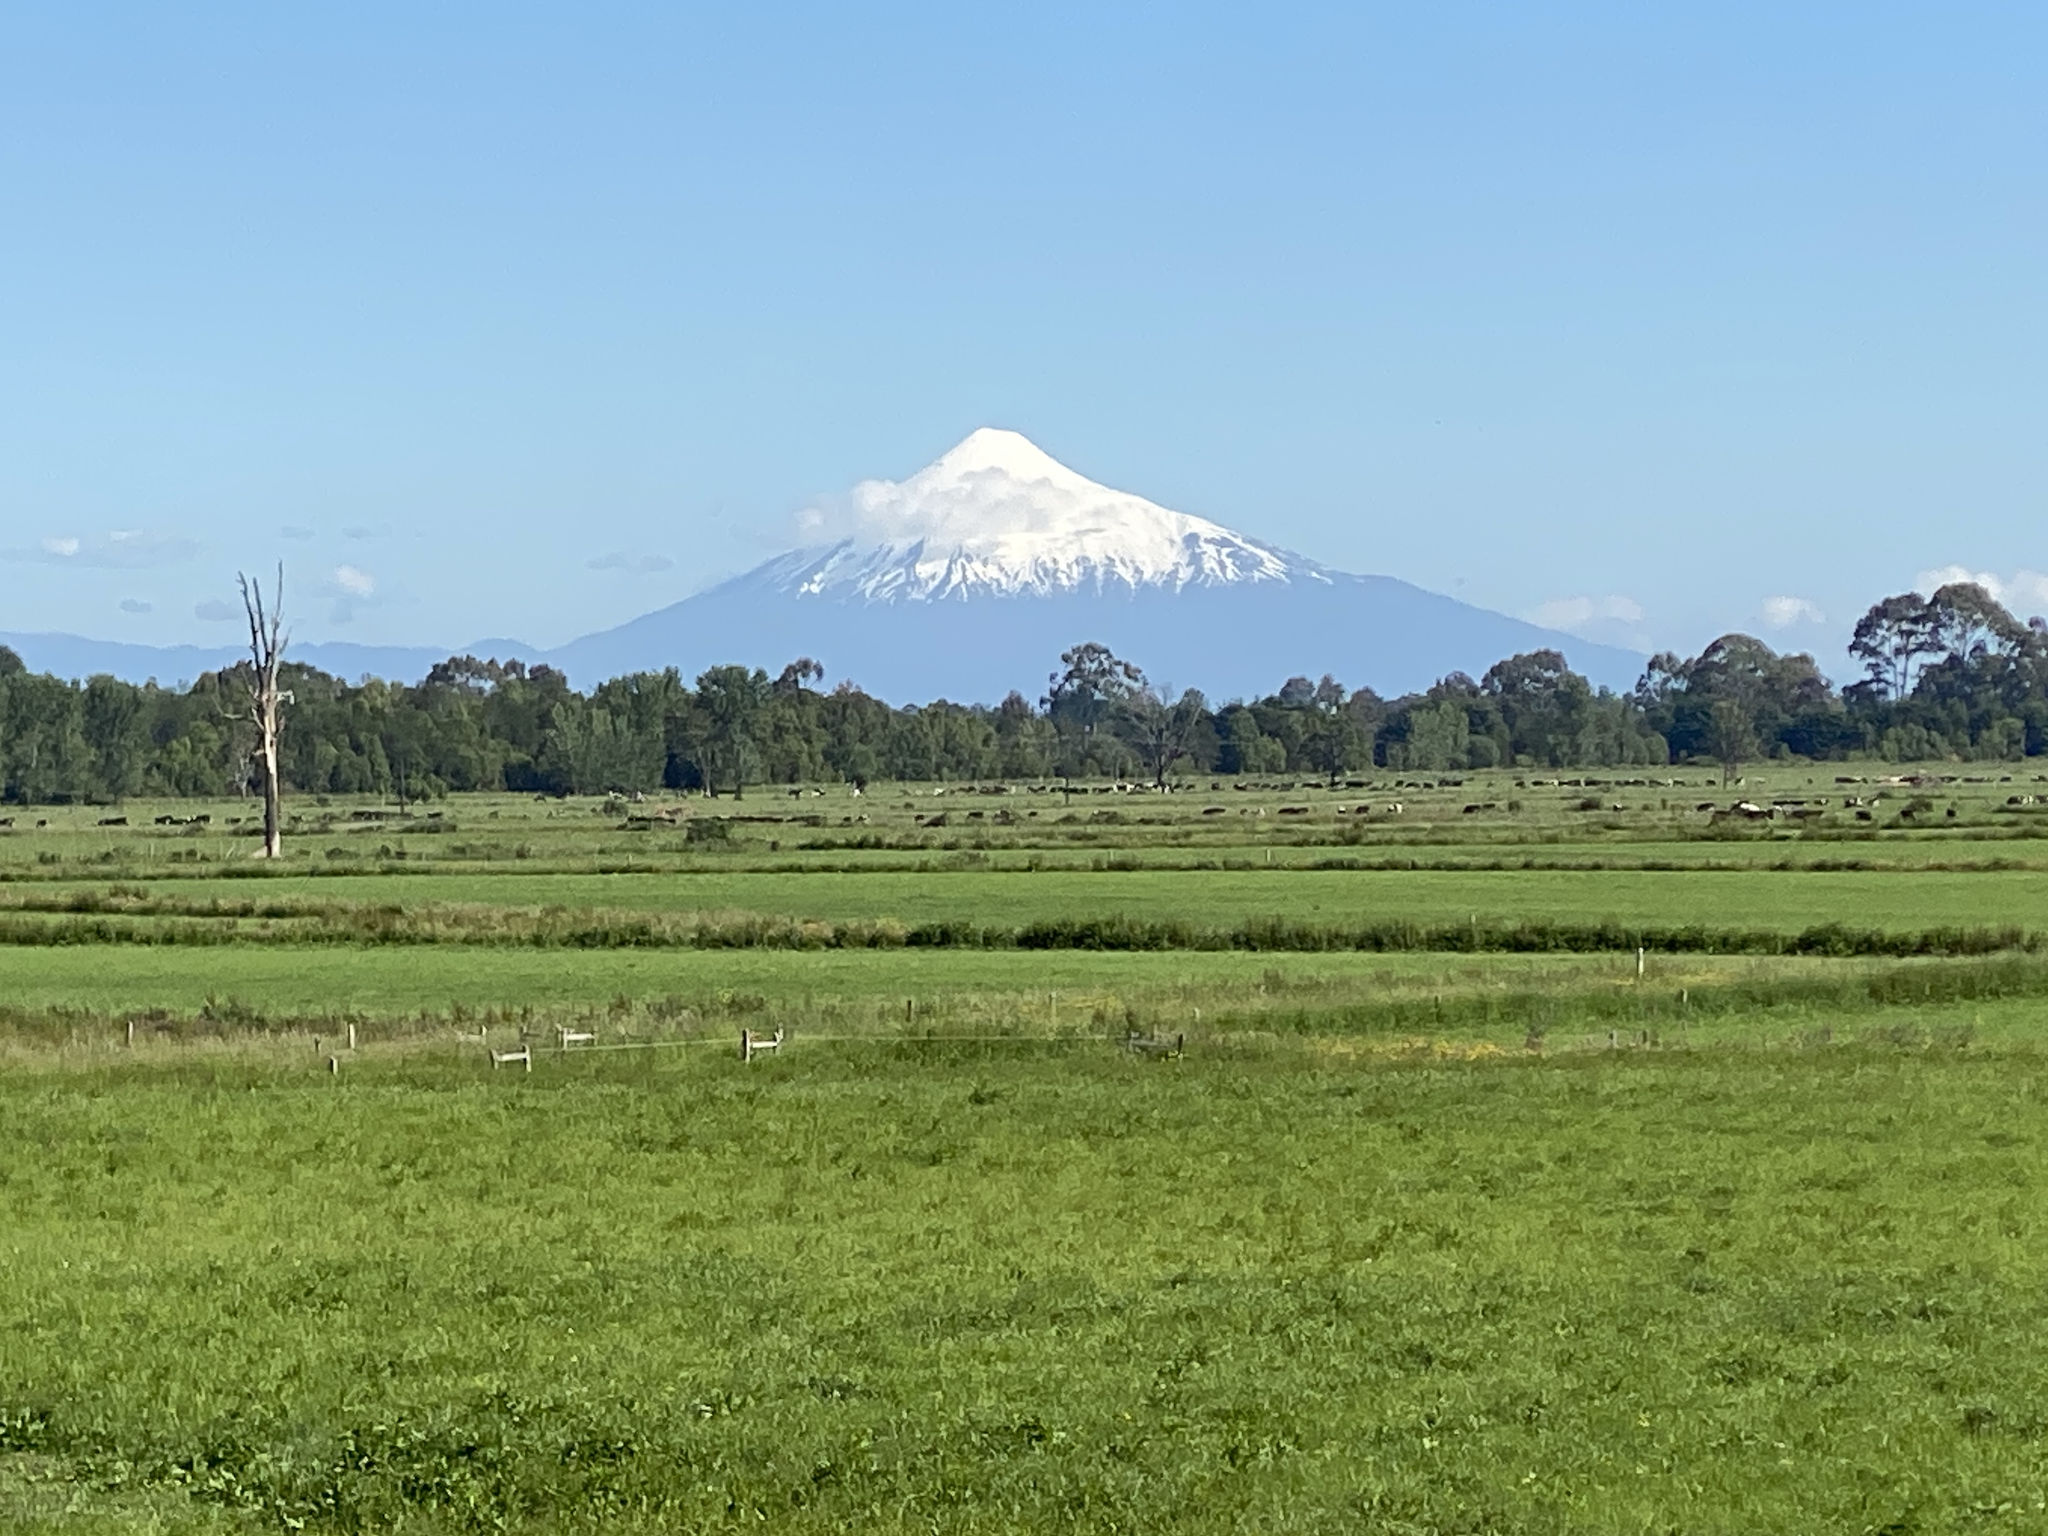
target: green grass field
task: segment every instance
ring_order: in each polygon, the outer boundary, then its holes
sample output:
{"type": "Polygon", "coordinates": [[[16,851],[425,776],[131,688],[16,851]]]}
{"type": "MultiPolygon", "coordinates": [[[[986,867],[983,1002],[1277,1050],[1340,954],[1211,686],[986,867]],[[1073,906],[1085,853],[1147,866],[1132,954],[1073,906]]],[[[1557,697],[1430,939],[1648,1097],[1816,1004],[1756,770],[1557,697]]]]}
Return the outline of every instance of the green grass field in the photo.
{"type": "Polygon", "coordinates": [[[18,1527],[191,1529],[840,1530],[2037,1530],[2042,1524],[2042,1189],[2033,1169],[2047,1129],[2033,1051],[1867,1047],[1387,1066],[1304,1048],[1154,1064],[1097,1051],[1028,1057],[821,1051],[747,1069],[723,1054],[609,1061],[507,1078],[402,1060],[328,1083],[240,1056],[8,1077],[0,1089],[13,1139],[1,1308],[9,1400],[0,1498],[18,1527]]]}
{"type": "MultiPolygon", "coordinates": [[[[1266,916],[1330,922],[1488,918],[1793,929],[1840,921],[1891,928],[2012,923],[2048,927],[2048,870],[1954,872],[1658,871],[1453,871],[1309,870],[1240,871],[982,872],[579,874],[425,874],[265,880],[260,896],[409,905],[437,902],[646,912],[735,911],[827,920],[891,918],[910,923],[950,920],[978,924],[1019,924],[1084,914],[1225,924],[1266,916]]],[[[179,899],[242,899],[252,895],[247,881],[178,881],[179,899]]]]}
{"type": "Polygon", "coordinates": [[[1773,768],[1743,786],[1387,781],[1341,794],[1282,785],[1153,799],[929,793],[689,803],[636,830],[631,807],[494,799],[440,805],[439,831],[372,806],[307,807],[281,867],[255,865],[227,820],[165,833],[149,808],[62,808],[0,831],[0,1529],[45,1532],[891,1531],[2029,1532],[2048,1528],[2044,1105],[2048,848],[2011,800],[2030,775],[1888,787],[1869,823],[1822,771],[1773,768]],[[1583,954],[649,945],[745,913],[856,924],[1022,925],[1112,918],[1206,931],[1246,922],[1590,925],[1583,954]],[[1755,932],[1988,933],[1985,947],[1916,957],[1653,952],[1638,968],[1629,925],[1755,932]],[[1771,794],[1831,798],[1826,815],[1731,826],[1695,803],[1771,794]],[[491,1068],[477,1035],[534,1049],[533,1070],[491,1068]],[[779,1055],[743,1066],[739,1029],[786,1032],[779,1055]],[[1129,1035],[1187,1047],[1178,1059],[1123,1048],[1129,1035]],[[557,1025],[594,1033],[594,1047],[558,1049],[557,1025]],[[531,915],[574,913],[575,944],[531,915]]]}
{"type": "MultiPolygon", "coordinates": [[[[499,952],[475,949],[261,949],[231,952],[172,948],[123,950],[115,964],[97,947],[68,947],[0,953],[9,973],[11,1000],[25,1008],[81,1008],[113,1017],[147,999],[150,1007],[189,1013],[211,997],[231,997],[285,1018],[349,1012],[406,1016],[422,1008],[571,1009],[616,999],[707,998],[734,991],[799,1006],[807,999],[1018,997],[1040,1004],[1042,993],[1168,995],[1190,1001],[1231,988],[1257,987],[1270,972],[1297,984],[1353,982],[1366,989],[1420,976],[1439,988],[1461,982],[1593,973],[1621,980],[1633,966],[1611,957],[1529,959],[1520,965],[1446,965],[1440,956],[1261,956],[1235,953],[1161,954],[899,951],[880,955],[857,951],[791,954],[773,951],[499,952]]],[[[1688,957],[1688,976],[1703,967],[1688,957]]]]}

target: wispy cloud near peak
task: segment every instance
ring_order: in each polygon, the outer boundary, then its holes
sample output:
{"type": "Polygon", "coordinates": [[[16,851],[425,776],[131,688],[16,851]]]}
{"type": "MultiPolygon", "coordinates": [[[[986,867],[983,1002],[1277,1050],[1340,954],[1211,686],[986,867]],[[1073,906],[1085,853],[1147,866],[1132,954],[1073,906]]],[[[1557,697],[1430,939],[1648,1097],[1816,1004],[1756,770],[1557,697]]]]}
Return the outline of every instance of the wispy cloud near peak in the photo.
{"type": "Polygon", "coordinates": [[[199,552],[199,542],[186,536],[160,531],[126,529],[109,531],[95,535],[55,534],[43,537],[33,546],[0,549],[0,558],[10,562],[65,565],[83,569],[145,570],[160,568],[188,560],[199,552]]]}
{"type": "Polygon", "coordinates": [[[1818,605],[1807,598],[1788,595],[1773,595],[1765,598],[1760,606],[1761,617],[1767,627],[1779,630],[1791,628],[1800,625],[1825,623],[1825,615],[1818,605]]]}
{"type": "Polygon", "coordinates": [[[670,557],[656,553],[610,552],[587,561],[588,569],[598,571],[621,571],[642,574],[655,574],[671,570],[675,563],[670,557]]]}
{"type": "Polygon", "coordinates": [[[1940,587],[1961,582],[1973,582],[1983,587],[1995,600],[2025,618],[2048,610],[2048,574],[2024,569],[2007,574],[1973,571],[1962,563],[1921,571],[1915,579],[1915,589],[1930,595],[1940,587]]]}

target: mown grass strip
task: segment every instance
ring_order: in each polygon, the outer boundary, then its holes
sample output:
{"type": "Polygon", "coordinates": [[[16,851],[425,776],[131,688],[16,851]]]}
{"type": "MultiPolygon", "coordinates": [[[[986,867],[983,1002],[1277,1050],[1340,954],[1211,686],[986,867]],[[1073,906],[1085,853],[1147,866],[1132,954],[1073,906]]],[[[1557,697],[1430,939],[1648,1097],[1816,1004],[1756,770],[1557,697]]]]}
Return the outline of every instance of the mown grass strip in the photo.
{"type": "MultiPolygon", "coordinates": [[[[180,862],[89,854],[32,866],[0,866],[0,887],[26,891],[90,878],[163,884],[230,881],[251,885],[310,880],[350,881],[364,877],[436,879],[460,873],[509,874],[532,878],[586,875],[775,875],[801,871],[820,875],[1087,874],[1259,872],[1281,877],[1300,872],[1431,873],[1585,872],[1666,873],[2017,873],[2048,868],[2048,854],[1941,853],[1945,840],[1920,835],[1880,840],[1873,834],[1821,840],[1808,833],[1795,839],[1688,839],[1685,846],[1754,850],[1740,857],[1629,853],[1630,841],[1589,845],[1552,838],[1481,844],[1409,835],[1396,847],[1443,849],[1442,853],[1316,854],[1330,845],[1289,839],[1260,844],[1261,857],[1240,849],[1191,855],[1148,844],[1137,851],[1090,855],[1067,846],[1014,842],[924,844],[897,850],[908,857],[832,858],[814,855],[849,852],[846,847],[797,848],[764,856],[755,850],[670,857],[522,858],[435,853],[430,857],[362,855],[323,863],[253,861],[233,855],[180,862]],[[1804,844],[1854,842],[1870,851],[1852,856],[1804,851],[1804,844]],[[1566,848],[1544,853],[1498,852],[1502,848],[1566,848]]],[[[1970,829],[1971,844],[2048,841],[2048,827],[2018,831],[1970,829]]],[[[1663,849],[1674,839],[1661,835],[1641,840],[1663,849]]]]}
{"type": "Polygon", "coordinates": [[[1871,1014],[2048,997],[2048,964],[2022,955],[1894,965],[1850,975],[1832,974],[1743,978],[1682,987],[1603,985],[1468,992],[1428,997],[1406,996],[1275,1008],[1218,1010],[1206,1023],[1217,1033],[1246,1030],[1302,1036],[1439,1035],[1464,1036],[1508,1029],[1526,1031],[1533,1042],[1554,1031],[1647,1031],[1653,1034],[1789,1013],[1846,1021],[1871,1014]]]}
{"type": "Polygon", "coordinates": [[[1275,976],[1270,989],[1197,1008],[1167,995],[1073,998],[1055,1014],[1041,994],[953,994],[925,998],[911,1023],[893,1005],[867,1010],[819,1006],[816,999],[717,990],[576,1008],[463,1006],[392,1011],[262,1006],[231,994],[210,996],[194,1009],[101,1010],[0,1004],[0,1042],[51,1046],[91,1039],[119,1042],[126,1022],[140,1014],[145,1039],[177,1041],[257,1039],[296,1033],[339,1035],[349,1022],[374,1027],[379,1042],[427,1041],[445,1045],[447,1028],[525,1031],[545,1043],[555,1022],[602,1029],[610,1041],[712,1040],[729,1049],[734,1027],[789,1028],[806,1041],[832,1036],[924,1045],[953,1030],[1018,1041],[1093,1037],[1118,1040],[1130,1032],[1177,1033],[1212,1042],[1245,1035],[1286,1038],[1480,1038],[1574,1032],[1699,1030],[1701,1040],[1723,1037],[1723,1026],[1773,1019],[1830,1028],[1877,1016],[1904,1016],[1909,1024],[1938,1010],[2048,998],[2048,956],[2004,954],[1971,958],[1893,961],[1636,984],[1590,975],[1492,985],[1468,976],[1448,977],[1424,991],[1332,990],[1275,976]]]}

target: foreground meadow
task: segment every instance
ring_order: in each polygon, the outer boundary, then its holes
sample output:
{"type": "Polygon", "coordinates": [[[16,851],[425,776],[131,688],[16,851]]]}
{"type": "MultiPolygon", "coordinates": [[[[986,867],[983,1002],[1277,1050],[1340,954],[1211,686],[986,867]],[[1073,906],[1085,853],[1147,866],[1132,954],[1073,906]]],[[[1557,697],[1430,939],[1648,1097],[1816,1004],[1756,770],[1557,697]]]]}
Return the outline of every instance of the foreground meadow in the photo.
{"type": "Polygon", "coordinates": [[[2039,1155],[2048,1124],[2033,1048],[1876,1031],[1829,1045],[1397,1060],[1296,1042],[1221,1048],[1162,1063],[1090,1045],[823,1047],[745,1069],[722,1050],[553,1059],[529,1076],[395,1053],[328,1080],[267,1046],[226,1044],[142,1062],[58,1056],[0,1079],[11,1152],[0,1180],[0,1509],[17,1529],[234,1530],[914,1529],[1584,1531],[2037,1530],[2048,1516],[2040,1438],[2048,1419],[2039,1155]]]}

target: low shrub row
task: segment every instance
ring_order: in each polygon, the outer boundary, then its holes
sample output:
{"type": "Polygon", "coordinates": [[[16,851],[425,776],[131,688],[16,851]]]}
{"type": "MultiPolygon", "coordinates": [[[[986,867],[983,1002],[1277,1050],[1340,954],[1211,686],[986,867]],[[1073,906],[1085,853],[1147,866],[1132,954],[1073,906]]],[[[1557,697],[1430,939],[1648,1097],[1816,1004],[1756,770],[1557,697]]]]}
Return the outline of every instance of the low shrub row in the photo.
{"type": "Polygon", "coordinates": [[[0,945],[458,945],[583,949],[1018,949],[1022,950],[1581,954],[1628,953],[1876,958],[1959,957],[2040,951],[2044,934],[2016,926],[1940,926],[1917,929],[1859,928],[1833,922],[1793,931],[1700,924],[1668,925],[1531,920],[1434,923],[1399,919],[1325,924],[1274,916],[1221,925],[1113,915],[1045,919],[1014,925],[937,921],[910,924],[884,919],[829,921],[742,912],[647,914],[591,910],[220,903],[204,914],[158,915],[162,908],[90,913],[0,912],[0,945]]]}

